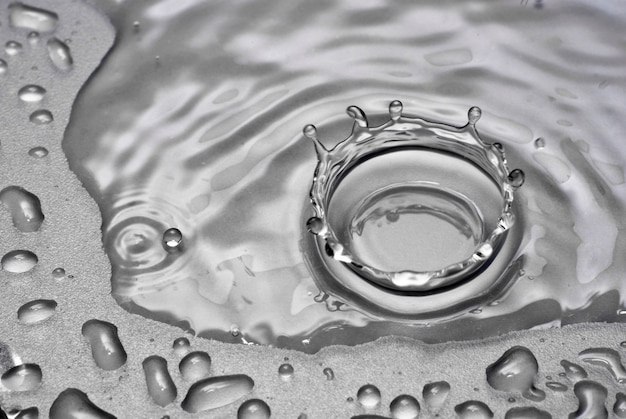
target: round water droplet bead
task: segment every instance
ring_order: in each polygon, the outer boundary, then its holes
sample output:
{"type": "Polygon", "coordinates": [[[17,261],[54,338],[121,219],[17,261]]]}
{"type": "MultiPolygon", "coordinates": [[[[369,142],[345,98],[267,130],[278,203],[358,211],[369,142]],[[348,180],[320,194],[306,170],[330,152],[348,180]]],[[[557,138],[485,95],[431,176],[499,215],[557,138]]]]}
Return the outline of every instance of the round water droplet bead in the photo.
{"type": "Polygon", "coordinates": [[[236,337],[240,335],[240,330],[238,325],[234,324],[230,326],[230,332],[233,337],[236,337]]]}
{"type": "Polygon", "coordinates": [[[395,121],[399,119],[401,117],[403,109],[403,104],[399,100],[395,100],[390,103],[389,108],[389,112],[391,119],[395,121]]]}
{"type": "Polygon", "coordinates": [[[334,380],[335,377],[334,372],[331,368],[328,367],[323,369],[323,373],[329,381],[334,380]]]}
{"type": "Polygon", "coordinates": [[[417,400],[412,396],[404,394],[406,395],[400,395],[393,399],[390,405],[390,411],[392,418],[397,419],[413,419],[418,418],[421,409],[419,404],[417,400]]]}
{"type": "Polygon", "coordinates": [[[312,234],[318,235],[319,234],[323,231],[324,227],[323,221],[320,218],[316,217],[312,217],[308,219],[307,224],[307,230],[312,234]]]}
{"type": "Polygon", "coordinates": [[[280,365],[278,369],[278,373],[280,377],[283,381],[288,381],[292,379],[294,373],[294,369],[292,365],[288,363],[283,363],[285,364],[280,365]]]}
{"type": "Polygon", "coordinates": [[[548,412],[538,409],[535,407],[515,407],[508,410],[505,415],[505,419],[552,419],[552,416],[548,412]]]}
{"type": "Polygon", "coordinates": [[[44,321],[51,317],[55,312],[57,304],[54,300],[39,299],[26,303],[19,308],[17,313],[18,319],[21,322],[29,325],[39,323],[44,321]]]}
{"type": "Polygon", "coordinates": [[[1,377],[0,380],[5,387],[10,390],[19,392],[24,391],[31,391],[37,388],[41,384],[42,378],[42,372],[40,367],[36,364],[22,364],[14,367],[5,372],[1,377]]]}
{"type": "Polygon", "coordinates": [[[524,172],[520,169],[514,169],[514,170],[510,172],[508,176],[508,180],[512,187],[518,188],[522,186],[525,180],[525,176],[524,172]]]}
{"type": "Polygon", "coordinates": [[[65,269],[61,267],[56,267],[52,272],[52,277],[55,279],[62,279],[64,278],[66,274],[65,269]]]}
{"type": "Polygon", "coordinates": [[[482,116],[482,112],[480,108],[475,106],[469,109],[468,114],[468,120],[471,125],[475,124],[481,117],[482,116]]]}
{"type": "Polygon", "coordinates": [[[39,146],[38,146],[29,150],[28,154],[32,157],[37,158],[43,158],[47,156],[48,155],[48,151],[45,147],[39,146]]]}
{"type": "Polygon", "coordinates": [[[51,123],[54,119],[52,114],[49,110],[43,109],[35,111],[30,115],[29,119],[30,121],[31,122],[37,125],[45,125],[51,123]]]}
{"type": "Polygon", "coordinates": [[[237,419],[269,419],[271,416],[271,412],[270,408],[267,403],[262,400],[258,399],[250,399],[241,404],[238,410],[237,415],[237,419]]]}
{"type": "Polygon", "coordinates": [[[312,139],[317,139],[317,130],[315,126],[311,124],[307,124],[303,129],[303,133],[307,138],[312,139]]]}
{"type": "Polygon", "coordinates": [[[14,226],[23,232],[33,232],[38,231],[45,218],[41,208],[41,204],[38,197],[25,189],[18,186],[9,186],[0,191],[0,201],[9,208],[14,226]]]}
{"type": "Polygon", "coordinates": [[[367,409],[372,409],[379,405],[381,398],[381,394],[379,389],[375,386],[371,384],[366,384],[359,389],[357,393],[357,399],[360,404],[367,409]]]}
{"type": "Polygon", "coordinates": [[[208,353],[201,351],[195,351],[187,354],[179,363],[179,370],[184,379],[191,381],[196,381],[207,377],[210,375],[211,359],[208,353]]]}
{"type": "Polygon", "coordinates": [[[545,141],[541,136],[534,141],[534,145],[536,149],[541,149],[545,147],[545,141]]]}
{"type": "Polygon", "coordinates": [[[15,250],[9,252],[2,257],[0,264],[5,271],[12,273],[24,273],[33,269],[38,262],[37,256],[33,253],[27,250],[15,250]]]}
{"type": "Polygon", "coordinates": [[[32,46],[38,43],[40,38],[39,32],[33,31],[28,34],[28,40],[32,46]]]}
{"type": "Polygon", "coordinates": [[[172,347],[174,351],[177,355],[182,356],[186,355],[190,350],[190,343],[188,339],[184,337],[182,337],[174,340],[172,347]]]}
{"type": "Polygon", "coordinates": [[[18,54],[23,51],[22,50],[23,48],[21,43],[14,41],[7,41],[5,45],[5,51],[8,55],[13,56],[18,54]]]}
{"type": "Polygon", "coordinates": [[[27,85],[18,90],[18,95],[19,99],[23,101],[23,102],[32,103],[40,102],[44,97],[47,91],[43,87],[36,85],[27,85]]]}
{"type": "Polygon", "coordinates": [[[176,228],[168,228],[163,234],[162,242],[165,249],[169,251],[170,250],[178,249],[182,246],[183,240],[183,236],[180,230],[176,228]]]}
{"type": "Polygon", "coordinates": [[[494,417],[494,415],[490,408],[484,403],[479,401],[471,400],[472,401],[467,401],[456,406],[454,409],[460,419],[490,419],[494,417]]]}

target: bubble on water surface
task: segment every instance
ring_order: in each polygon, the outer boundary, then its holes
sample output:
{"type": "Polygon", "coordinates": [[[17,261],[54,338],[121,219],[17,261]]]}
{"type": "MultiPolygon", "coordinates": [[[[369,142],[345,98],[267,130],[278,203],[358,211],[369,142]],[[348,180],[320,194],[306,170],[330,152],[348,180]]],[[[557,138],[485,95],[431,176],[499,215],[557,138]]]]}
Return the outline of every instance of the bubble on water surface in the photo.
{"type": "Polygon", "coordinates": [[[110,371],[118,369],[126,363],[127,355],[125,350],[119,338],[116,326],[108,322],[93,319],[84,323],[82,329],[82,334],[88,340],[91,347],[92,356],[97,366],[104,370],[110,371]]]}
{"type": "Polygon", "coordinates": [[[371,384],[366,384],[359,388],[357,392],[357,400],[364,408],[368,409],[372,409],[379,405],[381,401],[381,394],[379,389],[375,386],[371,384]]]}
{"type": "Polygon", "coordinates": [[[21,88],[18,92],[18,96],[23,102],[32,103],[40,102],[44,97],[47,91],[43,87],[36,85],[27,85],[21,88]]]}
{"type": "Polygon", "coordinates": [[[142,362],[148,393],[154,402],[159,406],[163,407],[171,403],[176,399],[177,393],[177,389],[169,373],[167,366],[167,362],[164,358],[154,355],[148,357],[142,362]]]}
{"type": "Polygon", "coordinates": [[[34,232],[39,230],[45,218],[41,208],[41,202],[37,196],[23,188],[18,186],[10,186],[0,190],[0,201],[8,208],[11,213],[13,225],[23,232],[34,232]]]}
{"type": "Polygon", "coordinates": [[[17,312],[17,316],[19,321],[25,324],[34,324],[42,322],[54,315],[57,305],[56,301],[43,299],[39,299],[28,302],[20,307],[17,312]]]}
{"type": "Polygon", "coordinates": [[[16,28],[24,29],[41,32],[51,32],[56,29],[58,22],[58,15],[51,11],[19,3],[12,3],[9,7],[9,21],[11,25],[16,28]]]}
{"type": "Polygon", "coordinates": [[[186,396],[181,405],[182,409],[190,413],[196,413],[202,411],[214,409],[228,405],[236,401],[251,392],[254,386],[254,381],[246,375],[240,374],[239,375],[217,376],[204,379],[195,383],[190,387],[186,396]]]}
{"type": "Polygon", "coordinates": [[[250,399],[242,403],[237,412],[237,419],[269,419],[271,416],[271,409],[265,401],[258,399],[250,399]]]}
{"type": "Polygon", "coordinates": [[[3,270],[12,273],[24,273],[29,271],[37,265],[38,259],[35,254],[27,250],[14,250],[5,254],[0,261],[3,270]]]}
{"type": "Polygon", "coordinates": [[[92,402],[85,393],[80,390],[73,388],[68,388],[60,393],[58,397],[53,402],[49,412],[50,419],[115,419],[117,418],[101,409],[92,402]]]}
{"type": "Polygon", "coordinates": [[[33,112],[29,117],[30,122],[36,125],[46,125],[51,123],[54,119],[53,115],[49,110],[45,109],[41,109],[33,112]]]}

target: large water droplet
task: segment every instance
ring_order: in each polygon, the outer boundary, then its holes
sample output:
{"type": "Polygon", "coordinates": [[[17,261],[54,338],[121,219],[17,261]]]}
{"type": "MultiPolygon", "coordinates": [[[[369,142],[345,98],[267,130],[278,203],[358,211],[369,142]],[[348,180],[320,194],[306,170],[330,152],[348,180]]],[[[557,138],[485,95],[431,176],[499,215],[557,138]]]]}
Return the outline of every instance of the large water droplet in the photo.
{"type": "Polygon", "coordinates": [[[208,353],[200,351],[196,351],[188,354],[180,361],[179,366],[180,372],[184,379],[191,381],[196,381],[207,377],[210,375],[211,359],[208,353]]]}
{"type": "Polygon", "coordinates": [[[240,374],[239,375],[219,376],[207,378],[199,381],[192,385],[181,405],[182,409],[190,413],[195,413],[206,410],[214,409],[228,405],[243,397],[247,394],[251,392],[254,386],[254,381],[246,375],[240,374]]]}
{"type": "Polygon", "coordinates": [[[564,368],[566,376],[570,381],[575,382],[582,380],[588,377],[587,373],[582,367],[577,364],[570,362],[566,360],[561,360],[560,365],[564,368]]]}
{"type": "Polygon", "coordinates": [[[626,370],[621,362],[620,356],[618,352],[609,348],[590,348],[579,353],[579,358],[584,362],[589,364],[603,367],[607,369],[619,383],[626,383],[626,370]]]}
{"type": "Polygon", "coordinates": [[[505,415],[505,419],[552,419],[552,415],[545,411],[537,409],[536,407],[516,407],[508,410],[505,415]]]}
{"type": "Polygon", "coordinates": [[[467,401],[456,406],[454,409],[460,419],[490,419],[494,417],[494,415],[490,408],[484,403],[480,401],[470,400],[472,401],[467,401]]]}
{"type": "Polygon", "coordinates": [[[404,394],[398,396],[394,398],[390,404],[390,411],[392,418],[397,419],[414,419],[418,418],[420,411],[420,406],[418,402],[414,397],[409,395],[404,394]]]}
{"type": "Polygon", "coordinates": [[[162,357],[154,355],[146,358],[142,364],[148,391],[148,393],[154,402],[160,406],[163,407],[173,402],[177,395],[177,390],[167,368],[167,361],[162,357]]]}
{"type": "Polygon", "coordinates": [[[239,408],[237,414],[237,419],[269,419],[271,416],[271,412],[270,408],[267,403],[262,400],[258,399],[251,399],[244,402],[239,408]]]}
{"type": "Polygon", "coordinates": [[[2,257],[0,264],[5,271],[12,273],[24,273],[30,271],[38,262],[37,256],[33,253],[27,250],[15,250],[9,252],[2,257]]]}
{"type": "Polygon", "coordinates": [[[175,228],[168,228],[163,234],[163,248],[169,252],[176,252],[182,250],[183,246],[183,234],[179,229],[175,228]]]}
{"type": "Polygon", "coordinates": [[[24,102],[33,103],[40,102],[44,97],[47,91],[43,87],[36,85],[26,85],[21,88],[18,92],[18,97],[24,102]]]}
{"type": "Polygon", "coordinates": [[[375,386],[371,384],[367,384],[358,389],[357,396],[357,400],[364,408],[368,409],[372,409],[379,405],[381,398],[381,394],[379,389],[375,386]]]}
{"type": "Polygon", "coordinates": [[[50,38],[47,43],[47,47],[49,56],[53,64],[59,69],[63,71],[68,71],[72,68],[73,64],[73,60],[69,46],[67,44],[56,38],[50,38]]]}
{"type": "Polygon", "coordinates": [[[616,400],[613,409],[614,414],[619,418],[626,418],[626,394],[620,392],[616,394],[616,400]]]}
{"type": "Polygon", "coordinates": [[[10,369],[3,374],[0,379],[3,385],[8,389],[12,391],[31,391],[37,388],[41,384],[42,378],[42,372],[40,367],[36,364],[29,363],[31,364],[26,364],[18,365],[10,369]]]}
{"type": "Polygon", "coordinates": [[[292,365],[288,363],[284,363],[279,366],[278,371],[279,377],[284,381],[288,381],[292,379],[294,373],[294,369],[292,365]]]}
{"type": "Polygon", "coordinates": [[[91,402],[85,393],[77,389],[69,388],[59,394],[51,406],[49,414],[49,419],[116,419],[116,417],[104,411],[91,402]]]}
{"type": "Polygon", "coordinates": [[[27,29],[40,32],[51,32],[56,29],[58,22],[58,16],[56,13],[46,10],[18,3],[14,3],[9,6],[9,21],[11,25],[16,28],[27,29]]]}
{"type": "Polygon", "coordinates": [[[93,358],[97,366],[105,370],[114,370],[119,368],[126,363],[127,355],[118,336],[117,327],[109,322],[93,319],[83,323],[82,331],[83,336],[87,338],[90,344],[93,358]]]}
{"type": "Polygon", "coordinates": [[[536,358],[529,349],[521,346],[515,346],[506,351],[496,362],[492,364],[486,369],[487,381],[496,390],[512,392],[521,392],[523,396],[531,400],[538,401],[545,399],[545,393],[534,386],[534,379],[538,372],[538,364],[536,358]]]}
{"type": "Polygon", "coordinates": [[[19,308],[17,314],[19,321],[25,324],[33,324],[41,322],[51,317],[55,312],[57,304],[54,300],[39,299],[26,303],[19,308]]]}
{"type": "Polygon", "coordinates": [[[429,383],[424,386],[422,394],[424,401],[427,406],[432,409],[438,409],[442,407],[446,400],[450,392],[451,387],[449,383],[445,381],[441,381],[437,382],[429,383]]]}
{"type": "Polygon", "coordinates": [[[48,110],[43,109],[32,112],[29,118],[30,122],[31,122],[37,125],[45,125],[51,123],[54,119],[52,113],[48,110]]]}
{"type": "Polygon", "coordinates": [[[579,406],[577,410],[569,415],[569,419],[587,419],[591,418],[596,419],[604,419],[608,418],[608,411],[605,406],[605,402],[608,394],[607,389],[603,386],[595,382],[583,380],[575,384],[574,388],[574,392],[579,402],[579,406]]]}
{"type": "Polygon", "coordinates": [[[41,203],[37,196],[28,191],[23,188],[16,186],[10,186],[0,191],[0,201],[9,208],[14,226],[23,232],[33,232],[38,231],[45,218],[41,208],[41,203]]]}

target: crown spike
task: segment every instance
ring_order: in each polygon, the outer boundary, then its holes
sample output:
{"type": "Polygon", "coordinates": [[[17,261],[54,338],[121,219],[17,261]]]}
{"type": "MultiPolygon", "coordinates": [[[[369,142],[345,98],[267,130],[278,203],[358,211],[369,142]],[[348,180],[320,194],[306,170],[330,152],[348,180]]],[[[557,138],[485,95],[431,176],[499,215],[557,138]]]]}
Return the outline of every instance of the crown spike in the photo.
{"type": "Polygon", "coordinates": [[[368,127],[368,123],[367,118],[364,112],[359,107],[352,105],[354,106],[349,106],[346,110],[347,114],[352,118],[355,120],[355,124],[362,128],[366,128],[368,127]]]}
{"type": "Polygon", "coordinates": [[[476,122],[481,118],[482,112],[480,108],[476,106],[474,106],[469,109],[468,114],[468,121],[469,125],[475,125],[476,122]]]}

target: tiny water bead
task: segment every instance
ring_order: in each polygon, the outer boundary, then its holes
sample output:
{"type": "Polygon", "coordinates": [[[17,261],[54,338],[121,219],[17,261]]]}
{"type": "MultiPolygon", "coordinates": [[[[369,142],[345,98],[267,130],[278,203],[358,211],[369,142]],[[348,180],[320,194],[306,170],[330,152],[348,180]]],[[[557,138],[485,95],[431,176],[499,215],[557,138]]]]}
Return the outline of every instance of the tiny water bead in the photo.
{"type": "Polygon", "coordinates": [[[47,91],[43,87],[36,85],[27,85],[23,87],[18,91],[18,96],[21,101],[28,103],[33,103],[40,102],[44,97],[47,91]]]}
{"type": "Polygon", "coordinates": [[[190,381],[196,381],[209,376],[211,367],[211,359],[208,353],[200,351],[195,351],[186,354],[179,364],[179,371],[184,379],[190,381]]]}
{"type": "Polygon", "coordinates": [[[237,412],[237,419],[269,419],[271,416],[271,409],[265,401],[258,399],[250,399],[242,403],[237,412]]]}
{"type": "Polygon", "coordinates": [[[4,271],[17,274],[27,272],[33,269],[38,264],[38,259],[35,254],[27,250],[14,250],[5,254],[0,261],[0,265],[4,271]]]}
{"type": "Polygon", "coordinates": [[[58,15],[51,11],[19,3],[13,3],[9,5],[9,21],[11,26],[16,28],[42,32],[51,32],[56,29],[58,22],[58,15]]]}
{"type": "Polygon", "coordinates": [[[470,400],[457,405],[454,409],[459,418],[460,419],[492,419],[494,416],[494,414],[488,406],[483,402],[475,400],[470,400]]]}
{"type": "Polygon", "coordinates": [[[162,242],[165,249],[170,252],[172,251],[181,250],[183,245],[183,236],[180,230],[176,228],[168,228],[163,234],[162,242]]]}
{"type": "Polygon", "coordinates": [[[37,146],[29,150],[28,154],[32,157],[39,159],[43,158],[47,156],[49,152],[46,148],[41,146],[37,146]]]}
{"type": "Polygon", "coordinates": [[[14,41],[7,41],[5,45],[5,52],[10,56],[14,56],[22,52],[23,48],[22,44],[18,42],[14,41]]]}
{"type": "Polygon", "coordinates": [[[279,366],[278,371],[279,377],[284,381],[290,381],[293,377],[294,373],[294,369],[292,365],[288,363],[284,363],[279,366]]]}
{"type": "Polygon", "coordinates": [[[45,218],[41,206],[41,202],[37,196],[23,188],[18,186],[10,186],[0,190],[0,201],[9,208],[14,226],[23,232],[34,232],[39,230],[45,218]]]}
{"type": "Polygon", "coordinates": [[[154,355],[148,357],[142,362],[148,393],[154,402],[159,406],[163,407],[173,402],[177,395],[177,389],[169,373],[167,366],[167,362],[164,358],[154,355]]]}
{"type": "Polygon", "coordinates": [[[371,384],[367,384],[358,389],[357,396],[357,400],[364,408],[368,409],[372,409],[379,405],[381,400],[381,394],[379,389],[375,386],[371,384]]]}
{"type": "Polygon", "coordinates": [[[527,348],[520,346],[515,346],[506,351],[500,358],[486,369],[486,378],[490,386],[499,391],[516,392],[520,392],[525,398],[535,401],[540,401],[545,399],[545,392],[535,387],[534,381],[538,373],[538,363],[533,353],[527,348]]]}
{"type": "Polygon", "coordinates": [[[58,397],[53,402],[49,412],[49,419],[116,419],[116,417],[106,412],[94,404],[85,393],[80,390],[73,388],[68,388],[60,393],[58,397]]]}
{"type": "Polygon", "coordinates": [[[117,330],[116,326],[108,322],[93,319],[84,323],[82,330],[83,336],[88,339],[90,345],[93,358],[97,366],[107,371],[116,370],[125,364],[127,359],[127,355],[118,336],[117,330]]]}
{"type": "Polygon", "coordinates": [[[415,419],[419,417],[420,411],[420,404],[413,396],[404,394],[398,396],[394,398],[390,404],[390,411],[392,418],[397,419],[415,419]]]}
{"type": "Polygon", "coordinates": [[[17,316],[20,322],[30,325],[42,322],[54,315],[57,305],[56,301],[53,300],[39,299],[27,303],[23,305],[18,309],[17,316]]]}
{"type": "Polygon", "coordinates": [[[228,405],[243,397],[251,392],[254,386],[254,381],[247,375],[240,374],[236,375],[220,376],[207,378],[194,383],[189,389],[187,394],[181,405],[182,409],[190,413],[196,413],[202,411],[214,409],[228,405]]]}
{"type": "Polygon", "coordinates": [[[39,387],[42,381],[42,371],[38,364],[29,363],[15,366],[7,371],[1,376],[0,380],[3,386],[12,391],[20,392],[25,391],[31,391],[39,387]]]}
{"type": "Polygon", "coordinates": [[[58,268],[53,269],[52,273],[51,273],[53,278],[59,280],[65,278],[66,274],[66,273],[65,269],[61,267],[56,267],[58,268]]]}
{"type": "Polygon", "coordinates": [[[48,54],[51,61],[57,69],[66,72],[72,69],[73,65],[73,58],[69,46],[64,42],[56,38],[52,38],[48,40],[47,45],[48,54]]]}
{"type": "Polygon", "coordinates": [[[46,125],[51,123],[54,119],[52,113],[48,110],[42,109],[33,112],[29,117],[30,122],[36,125],[46,125]]]}

